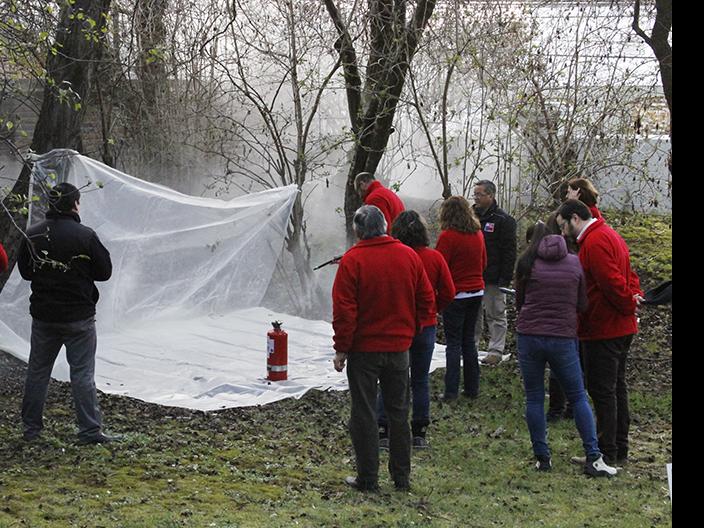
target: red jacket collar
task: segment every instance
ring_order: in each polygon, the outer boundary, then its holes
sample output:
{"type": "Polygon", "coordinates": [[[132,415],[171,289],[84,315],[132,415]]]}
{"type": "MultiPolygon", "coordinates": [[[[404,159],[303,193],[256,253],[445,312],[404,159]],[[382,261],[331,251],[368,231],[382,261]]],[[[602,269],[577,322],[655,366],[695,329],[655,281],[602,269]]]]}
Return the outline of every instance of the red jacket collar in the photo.
{"type": "Polygon", "coordinates": [[[606,223],[603,218],[599,218],[589,226],[579,240],[579,244],[582,245],[588,236],[594,231],[602,226],[606,223]]]}
{"type": "Polygon", "coordinates": [[[390,236],[386,235],[384,236],[374,237],[374,238],[363,240],[358,241],[349,251],[360,248],[390,244],[400,243],[400,241],[390,236]]]}
{"type": "Polygon", "coordinates": [[[365,194],[365,198],[375,190],[379,189],[379,188],[383,187],[381,183],[382,182],[380,182],[376,180],[371,182],[365,194]]]}

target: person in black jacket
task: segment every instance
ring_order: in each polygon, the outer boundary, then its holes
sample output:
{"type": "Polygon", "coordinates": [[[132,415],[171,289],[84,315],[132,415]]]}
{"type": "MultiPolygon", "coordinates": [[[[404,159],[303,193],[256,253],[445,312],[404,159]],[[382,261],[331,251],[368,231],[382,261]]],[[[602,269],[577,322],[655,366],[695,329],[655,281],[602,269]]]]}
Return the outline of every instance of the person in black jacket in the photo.
{"type": "Polygon", "coordinates": [[[72,391],[79,429],[78,436],[80,444],[103,443],[118,439],[104,434],[94,378],[97,339],[95,325],[96,306],[99,296],[94,281],[106,281],[111,277],[112,269],[110,255],[93,230],[80,224],[80,190],[68,183],[59,183],[49,193],[49,210],[44,221],[30,228],[20,250],[18,264],[22,278],[31,281],[30,311],[32,318],[31,347],[22,406],[23,438],[27,441],[37,440],[43,428],[43,412],[51,373],[60,349],[65,345],[69,365],[72,391]]]}
{"type": "Polygon", "coordinates": [[[510,287],[512,281],[517,249],[516,220],[499,207],[496,200],[496,185],[488,180],[480,180],[474,188],[473,195],[475,203],[474,209],[480,220],[486,246],[488,263],[484,273],[485,288],[482,305],[475,330],[475,338],[477,349],[483,332],[484,320],[486,318],[489,334],[489,340],[487,350],[488,354],[481,362],[485,364],[494,365],[500,362],[504,351],[507,327],[505,294],[500,291],[500,287],[510,287]]]}

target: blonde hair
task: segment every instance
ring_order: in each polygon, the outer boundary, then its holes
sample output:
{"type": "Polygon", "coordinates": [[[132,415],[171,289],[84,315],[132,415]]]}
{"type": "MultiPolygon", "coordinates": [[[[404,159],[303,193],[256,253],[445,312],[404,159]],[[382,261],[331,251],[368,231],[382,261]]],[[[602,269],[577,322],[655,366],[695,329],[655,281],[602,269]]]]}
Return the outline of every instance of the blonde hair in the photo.
{"type": "Polygon", "coordinates": [[[467,200],[462,196],[451,196],[442,203],[439,215],[441,230],[452,229],[462,232],[475,233],[481,229],[481,223],[467,200]]]}

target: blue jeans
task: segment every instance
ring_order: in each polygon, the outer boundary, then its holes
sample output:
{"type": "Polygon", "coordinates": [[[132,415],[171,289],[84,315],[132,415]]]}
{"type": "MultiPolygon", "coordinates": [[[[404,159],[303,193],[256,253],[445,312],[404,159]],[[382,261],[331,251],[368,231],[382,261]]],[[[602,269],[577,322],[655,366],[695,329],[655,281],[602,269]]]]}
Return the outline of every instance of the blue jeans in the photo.
{"type": "Polygon", "coordinates": [[[464,393],[471,397],[476,397],[479,392],[480,371],[478,361],[478,355],[474,338],[476,322],[482,302],[482,296],[463,299],[455,299],[443,312],[443,319],[446,342],[446,357],[445,396],[454,397],[458,395],[460,379],[460,364],[463,364],[464,384],[464,393]]]}
{"type": "MultiPolygon", "coordinates": [[[[414,339],[410,348],[410,362],[412,405],[412,421],[414,428],[428,426],[430,421],[429,371],[436,340],[436,326],[427,326],[414,339]]],[[[384,407],[383,398],[379,390],[377,403],[378,425],[387,426],[387,419],[384,407]]]]}
{"type": "Polygon", "coordinates": [[[523,379],[526,397],[526,418],[531,438],[534,454],[542,457],[551,456],[546,437],[546,421],[544,408],[545,388],[544,383],[545,367],[547,363],[558,380],[573,408],[574,419],[583,443],[586,456],[601,454],[599,450],[593,413],[586,396],[578,349],[577,339],[543,336],[536,336],[519,334],[517,338],[519,364],[523,379]]]}

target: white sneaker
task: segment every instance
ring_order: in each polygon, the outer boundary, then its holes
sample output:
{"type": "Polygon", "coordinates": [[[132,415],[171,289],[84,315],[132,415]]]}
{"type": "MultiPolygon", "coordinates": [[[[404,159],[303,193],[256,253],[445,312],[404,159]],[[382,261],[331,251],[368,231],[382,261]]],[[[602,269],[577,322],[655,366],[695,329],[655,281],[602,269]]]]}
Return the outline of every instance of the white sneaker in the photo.
{"type": "Polygon", "coordinates": [[[584,467],[584,473],[594,477],[614,477],[617,473],[617,469],[606,464],[603,459],[603,455],[599,455],[598,458],[588,458],[584,467]]]}

